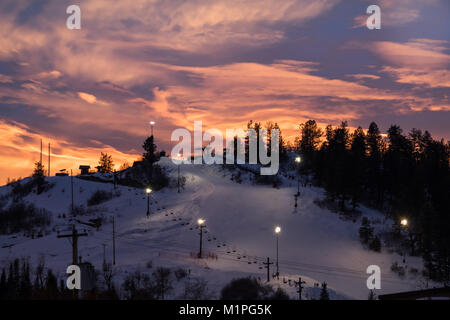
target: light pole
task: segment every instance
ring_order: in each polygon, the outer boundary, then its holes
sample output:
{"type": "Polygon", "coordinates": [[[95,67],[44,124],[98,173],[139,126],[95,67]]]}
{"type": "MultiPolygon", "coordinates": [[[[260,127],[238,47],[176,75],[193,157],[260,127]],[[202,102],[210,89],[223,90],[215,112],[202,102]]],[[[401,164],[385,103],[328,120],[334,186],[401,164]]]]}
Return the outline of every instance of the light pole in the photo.
{"type": "Polygon", "coordinates": [[[153,191],[149,188],[146,189],[147,199],[147,219],[150,215],[150,193],[153,191]]]}
{"type": "MultiPolygon", "coordinates": [[[[402,227],[406,229],[408,225],[408,220],[406,218],[402,218],[404,219],[401,219],[400,223],[402,227]]],[[[403,249],[403,264],[407,263],[406,262],[406,250],[403,249]]]]}
{"type": "Polygon", "coordinates": [[[180,193],[180,168],[181,162],[182,158],[181,160],[181,155],[182,154],[178,153],[178,157],[180,161],[180,163],[178,165],[178,177],[177,181],[178,189],[178,193],[180,193]]]}
{"type": "Polygon", "coordinates": [[[151,131],[151,135],[153,138],[153,130],[155,123],[155,121],[150,121],[151,131]]]}
{"type": "Polygon", "coordinates": [[[199,226],[200,230],[200,244],[198,258],[201,259],[202,257],[202,229],[206,226],[204,225],[205,221],[205,220],[200,218],[197,222],[199,226]]]}
{"type": "Polygon", "coordinates": [[[297,162],[297,171],[298,183],[297,196],[301,195],[300,194],[300,171],[299,173],[301,158],[302,157],[298,156],[295,159],[296,164],[297,162]]]}
{"type": "Polygon", "coordinates": [[[71,182],[71,215],[74,216],[74,201],[73,184],[73,175],[72,168],[70,172],[71,178],[70,176],[71,182]]]}
{"type": "Polygon", "coordinates": [[[279,258],[278,260],[279,252],[279,244],[278,246],[279,240],[278,241],[279,235],[280,231],[281,233],[281,228],[280,226],[276,226],[275,228],[276,240],[276,272],[277,280],[279,277],[279,258]]]}

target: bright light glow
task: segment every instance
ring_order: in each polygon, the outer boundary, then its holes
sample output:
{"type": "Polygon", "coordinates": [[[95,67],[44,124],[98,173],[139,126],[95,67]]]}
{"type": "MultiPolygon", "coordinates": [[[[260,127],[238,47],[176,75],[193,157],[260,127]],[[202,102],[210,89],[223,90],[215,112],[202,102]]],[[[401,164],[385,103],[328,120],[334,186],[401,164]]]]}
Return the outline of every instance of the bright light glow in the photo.
{"type": "Polygon", "coordinates": [[[402,227],[403,226],[407,226],[408,222],[408,220],[406,219],[402,219],[401,222],[402,227]]]}
{"type": "Polygon", "coordinates": [[[153,191],[149,188],[147,188],[146,191],[147,194],[149,194],[153,191]]]}
{"type": "Polygon", "coordinates": [[[150,121],[150,125],[153,125],[151,126],[155,125],[155,121],[150,121]]]}
{"type": "Polygon", "coordinates": [[[277,234],[281,232],[281,227],[277,226],[275,229],[275,233],[277,234]]]}
{"type": "Polygon", "coordinates": [[[295,160],[295,162],[300,163],[301,162],[301,158],[300,157],[296,157],[295,160]]]}
{"type": "Polygon", "coordinates": [[[203,219],[198,219],[198,221],[197,221],[199,225],[203,225],[205,222],[205,220],[203,219]]]}

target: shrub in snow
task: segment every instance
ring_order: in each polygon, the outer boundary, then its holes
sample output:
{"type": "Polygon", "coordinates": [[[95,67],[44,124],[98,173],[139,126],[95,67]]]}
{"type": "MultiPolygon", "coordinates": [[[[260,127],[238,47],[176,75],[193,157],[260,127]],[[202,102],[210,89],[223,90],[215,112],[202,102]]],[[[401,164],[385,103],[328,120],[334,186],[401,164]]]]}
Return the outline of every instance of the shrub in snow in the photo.
{"type": "Polygon", "coordinates": [[[138,270],[133,273],[127,276],[122,285],[122,288],[124,292],[126,299],[131,300],[152,300],[156,299],[156,291],[155,287],[148,274],[142,273],[138,270]]]}
{"type": "Polygon", "coordinates": [[[102,190],[96,190],[92,195],[87,201],[88,206],[92,206],[100,204],[109,200],[113,197],[112,196],[111,192],[109,192],[102,190]]]}
{"type": "Polygon", "coordinates": [[[379,237],[377,236],[376,236],[370,241],[369,245],[369,249],[374,250],[372,251],[380,252],[381,250],[381,242],[379,237]]]}
{"type": "Polygon", "coordinates": [[[172,285],[171,276],[171,269],[162,267],[158,267],[152,274],[153,278],[154,278],[155,288],[158,300],[159,299],[164,300],[167,294],[173,289],[172,285]]]}
{"type": "Polygon", "coordinates": [[[36,208],[33,204],[29,204],[22,202],[14,203],[6,210],[0,210],[0,234],[10,234],[25,231],[30,232],[35,229],[42,229],[42,228],[50,225],[52,220],[51,215],[47,210],[36,208]]]}
{"type": "Polygon", "coordinates": [[[269,285],[262,284],[254,278],[248,277],[250,278],[241,278],[232,280],[229,284],[224,287],[221,292],[221,300],[270,300],[284,298],[288,299],[288,295],[280,289],[276,291],[269,285]]]}
{"type": "Polygon", "coordinates": [[[186,270],[182,268],[179,268],[174,271],[175,278],[176,276],[177,281],[179,281],[184,278],[186,278],[188,274],[187,270],[186,270]]]}
{"type": "Polygon", "coordinates": [[[205,300],[212,299],[214,295],[208,288],[208,284],[206,280],[200,279],[192,279],[194,280],[189,280],[185,281],[185,287],[183,299],[188,300],[205,300]]]}
{"type": "Polygon", "coordinates": [[[282,180],[277,176],[279,175],[255,175],[254,180],[256,184],[273,185],[279,186],[282,184],[282,180]]]}
{"type": "Polygon", "coordinates": [[[396,273],[400,276],[403,277],[405,274],[405,269],[402,265],[401,267],[397,262],[394,262],[391,266],[391,271],[392,271],[396,273]]]}
{"type": "Polygon", "coordinates": [[[166,174],[164,170],[159,166],[155,164],[150,165],[148,162],[142,161],[136,163],[134,166],[123,171],[118,179],[118,184],[138,188],[145,188],[150,186],[155,191],[159,190],[169,185],[169,179],[166,174]]]}
{"type": "Polygon", "coordinates": [[[22,198],[33,192],[40,194],[49,190],[55,185],[46,181],[45,182],[45,177],[36,176],[36,177],[29,178],[11,183],[10,186],[12,187],[11,194],[13,198],[16,202],[22,198]]]}
{"type": "Polygon", "coordinates": [[[359,233],[360,239],[363,244],[368,244],[371,239],[372,239],[373,235],[373,231],[374,231],[373,227],[370,226],[370,223],[367,217],[363,217],[360,229],[359,228],[359,233]]]}

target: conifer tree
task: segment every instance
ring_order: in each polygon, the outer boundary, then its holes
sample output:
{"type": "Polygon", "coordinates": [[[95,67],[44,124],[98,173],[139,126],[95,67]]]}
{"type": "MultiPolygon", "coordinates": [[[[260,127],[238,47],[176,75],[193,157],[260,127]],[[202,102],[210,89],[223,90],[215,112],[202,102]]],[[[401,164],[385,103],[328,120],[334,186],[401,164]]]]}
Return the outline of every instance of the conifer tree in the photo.
{"type": "Polygon", "coordinates": [[[330,299],[327,287],[327,283],[325,282],[323,282],[321,286],[320,299],[321,300],[330,300],[330,299]]]}
{"type": "Polygon", "coordinates": [[[143,145],[144,152],[143,155],[143,160],[148,163],[148,164],[153,165],[153,163],[157,161],[156,151],[157,147],[154,143],[154,137],[150,135],[145,141],[143,145]]]}
{"type": "Polygon", "coordinates": [[[366,137],[361,127],[358,127],[352,135],[352,138],[350,152],[350,164],[351,168],[348,173],[349,174],[348,178],[350,186],[350,191],[352,200],[353,210],[356,206],[361,199],[363,195],[364,191],[361,187],[364,183],[366,178],[366,151],[367,153],[366,137]]]}
{"type": "Polygon", "coordinates": [[[113,172],[114,168],[114,163],[112,159],[112,156],[102,152],[99,160],[98,171],[102,173],[109,173],[113,172]]]}

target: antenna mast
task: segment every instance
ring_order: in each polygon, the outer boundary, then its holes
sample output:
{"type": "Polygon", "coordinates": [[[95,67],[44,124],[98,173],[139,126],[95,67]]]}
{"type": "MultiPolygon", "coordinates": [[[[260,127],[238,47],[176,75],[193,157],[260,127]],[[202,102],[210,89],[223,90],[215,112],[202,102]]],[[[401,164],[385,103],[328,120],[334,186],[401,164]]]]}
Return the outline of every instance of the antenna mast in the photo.
{"type": "Polygon", "coordinates": [[[51,175],[50,168],[50,155],[51,153],[50,149],[51,151],[50,147],[50,143],[48,143],[48,177],[52,176],[51,175]]]}
{"type": "Polygon", "coordinates": [[[42,139],[40,139],[40,163],[42,166],[42,150],[43,146],[42,143],[42,139]]]}

